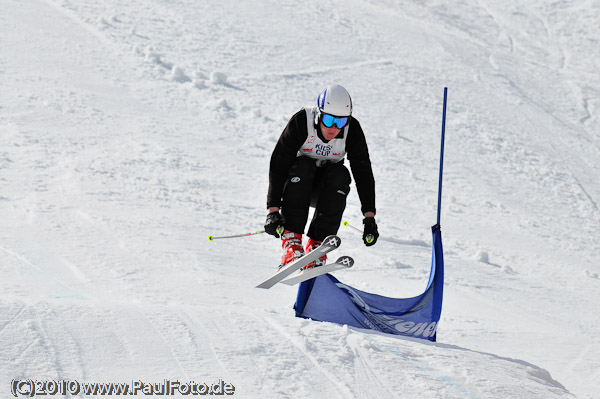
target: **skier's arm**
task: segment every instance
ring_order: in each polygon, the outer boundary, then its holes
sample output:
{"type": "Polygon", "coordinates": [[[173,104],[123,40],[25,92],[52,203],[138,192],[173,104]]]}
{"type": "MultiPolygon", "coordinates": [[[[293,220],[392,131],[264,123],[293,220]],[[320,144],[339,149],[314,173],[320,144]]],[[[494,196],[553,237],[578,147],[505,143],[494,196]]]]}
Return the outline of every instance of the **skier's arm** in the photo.
{"type": "Polygon", "coordinates": [[[287,179],[289,170],[295,161],[299,150],[306,139],[307,135],[307,125],[306,112],[302,109],[292,117],[283,131],[279,139],[271,156],[269,174],[269,186],[267,198],[267,206],[269,213],[279,211],[281,204],[284,184],[287,179]]]}
{"type": "Polygon", "coordinates": [[[375,203],[375,182],[372,170],[370,158],[365,136],[360,124],[357,120],[351,119],[350,126],[346,143],[347,154],[361,203],[361,211],[365,217],[374,217],[376,212],[375,203]]]}

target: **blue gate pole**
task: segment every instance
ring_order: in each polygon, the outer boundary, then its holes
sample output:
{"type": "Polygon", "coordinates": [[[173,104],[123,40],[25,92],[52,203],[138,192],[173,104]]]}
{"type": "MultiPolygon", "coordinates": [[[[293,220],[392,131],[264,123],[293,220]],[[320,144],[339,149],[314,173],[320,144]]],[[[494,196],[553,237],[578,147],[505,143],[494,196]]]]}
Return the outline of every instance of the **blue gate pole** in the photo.
{"type": "Polygon", "coordinates": [[[440,226],[441,210],[442,186],[443,164],[444,152],[445,130],[446,113],[447,93],[447,87],[444,88],[443,109],[442,123],[441,140],[440,162],[439,175],[438,200],[437,211],[437,228],[441,227],[440,226]]]}

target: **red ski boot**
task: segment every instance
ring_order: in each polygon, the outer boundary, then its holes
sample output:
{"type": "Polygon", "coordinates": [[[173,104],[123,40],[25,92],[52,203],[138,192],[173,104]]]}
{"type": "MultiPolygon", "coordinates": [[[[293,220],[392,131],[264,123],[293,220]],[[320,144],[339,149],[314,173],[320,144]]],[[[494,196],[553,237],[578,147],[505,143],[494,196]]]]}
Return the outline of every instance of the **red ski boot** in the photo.
{"type": "MultiPolygon", "coordinates": [[[[315,261],[314,261],[303,267],[303,269],[308,269],[313,267],[317,267],[325,265],[327,260],[327,255],[325,254],[315,261]]],[[[306,247],[306,253],[308,253],[312,251],[321,245],[322,242],[320,241],[315,240],[309,237],[306,247]]]]}
{"type": "Polygon", "coordinates": [[[287,230],[285,230],[281,237],[282,241],[282,257],[281,264],[280,268],[305,254],[304,250],[302,246],[302,234],[295,233],[287,230]]]}

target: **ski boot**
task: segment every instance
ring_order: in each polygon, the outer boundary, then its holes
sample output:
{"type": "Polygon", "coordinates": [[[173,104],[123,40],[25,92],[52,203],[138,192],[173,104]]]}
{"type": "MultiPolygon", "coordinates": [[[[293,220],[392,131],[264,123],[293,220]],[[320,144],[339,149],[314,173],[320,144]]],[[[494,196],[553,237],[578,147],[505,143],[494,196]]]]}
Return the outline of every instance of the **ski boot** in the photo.
{"type": "MultiPolygon", "coordinates": [[[[327,260],[327,255],[325,254],[318,259],[314,261],[303,267],[303,270],[321,266],[325,265],[327,260]]],[[[313,239],[309,237],[306,247],[306,253],[308,253],[314,250],[320,246],[322,242],[323,241],[318,241],[313,239]]]]}
{"type": "Polygon", "coordinates": [[[302,234],[295,233],[287,230],[281,235],[282,243],[282,258],[281,262],[280,269],[287,264],[299,258],[305,254],[304,250],[302,246],[302,234]]]}

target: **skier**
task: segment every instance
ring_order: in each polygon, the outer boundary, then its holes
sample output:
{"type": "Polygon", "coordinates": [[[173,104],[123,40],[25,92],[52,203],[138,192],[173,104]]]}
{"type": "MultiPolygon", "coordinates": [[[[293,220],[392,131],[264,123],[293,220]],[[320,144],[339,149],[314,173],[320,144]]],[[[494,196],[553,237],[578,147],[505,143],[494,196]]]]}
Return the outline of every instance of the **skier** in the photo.
{"type": "MultiPolygon", "coordinates": [[[[363,240],[366,246],[374,245],[379,235],[375,217],[375,184],[365,136],[358,120],[352,117],[352,102],[349,93],[341,85],[330,85],[318,96],[316,106],[303,108],[292,117],[283,131],[273,151],[270,162],[267,202],[268,213],[264,227],[266,232],[282,240],[282,258],[280,267],[317,248],[326,236],[336,234],[340,225],[350,189],[351,178],[348,170],[344,165],[344,156],[348,157],[362,207],[364,229],[363,240]],[[307,234],[306,253],[302,241],[310,206],[316,207],[307,234]]],[[[318,260],[305,267],[322,266],[326,261],[326,254],[318,260]]]]}

